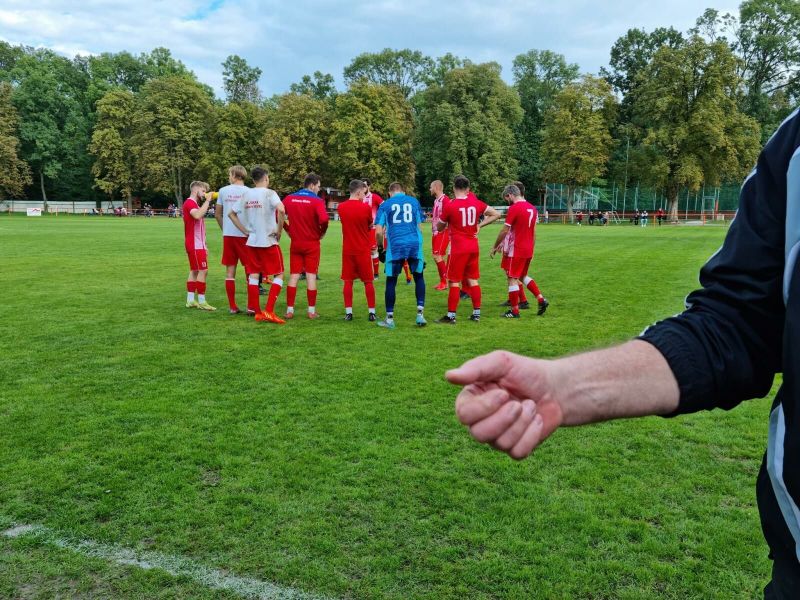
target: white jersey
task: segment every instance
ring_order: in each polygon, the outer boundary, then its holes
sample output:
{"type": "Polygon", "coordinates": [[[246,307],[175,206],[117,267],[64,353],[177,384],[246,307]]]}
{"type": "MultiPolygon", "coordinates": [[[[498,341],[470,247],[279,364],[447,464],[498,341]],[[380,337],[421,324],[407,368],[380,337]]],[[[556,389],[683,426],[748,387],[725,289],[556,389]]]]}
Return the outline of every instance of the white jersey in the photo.
{"type": "Polygon", "coordinates": [[[276,211],[282,204],[278,195],[275,191],[267,188],[252,188],[247,190],[233,208],[243,225],[250,232],[246,245],[253,247],[270,247],[279,243],[272,234],[277,233],[277,222],[276,211]]]}
{"type": "Polygon", "coordinates": [[[249,188],[243,185],[231,184],[220,189],[217,204],[222,207],[223,218],[222,221],[222,228],[223,236],[242,237],[248,237],[243,233],[232,223],[229,214],[235,204],[241,199],[243,195],[249,188]]]}

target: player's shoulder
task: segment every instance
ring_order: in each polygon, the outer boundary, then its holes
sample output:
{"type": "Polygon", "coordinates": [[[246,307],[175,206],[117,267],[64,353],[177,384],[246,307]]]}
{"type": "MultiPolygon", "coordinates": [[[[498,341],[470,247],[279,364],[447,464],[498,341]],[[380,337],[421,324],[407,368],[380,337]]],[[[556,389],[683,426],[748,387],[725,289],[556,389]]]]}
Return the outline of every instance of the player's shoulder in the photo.
{"type": "Polygon", "coordinates": [[[186,198],[183,204],[184,207],[197,207],[199,206],[196,201],[192,198],[186,198]]]}

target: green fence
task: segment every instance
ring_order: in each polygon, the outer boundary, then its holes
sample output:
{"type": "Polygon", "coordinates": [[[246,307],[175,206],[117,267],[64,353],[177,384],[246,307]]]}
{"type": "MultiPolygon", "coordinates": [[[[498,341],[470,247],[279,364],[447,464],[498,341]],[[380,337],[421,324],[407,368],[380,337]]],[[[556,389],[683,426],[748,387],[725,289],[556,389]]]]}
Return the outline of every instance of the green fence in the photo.
{"type": "MultiPolygon", "coordinates": [[[[625,187],[613,183],[609,186],[588,186],[575,189],[573,210],[605,210],[628,213],[638,210],[654,211],[660,208],[667,209],[668,202],[663,190],[642,187],[637,185],[625,187]]],[[[737,211],[741,186],[728,184],[721,186],[703,186],[695,192],[685,188],[680,191],[678,205],[679,215],[686,214],[725,212],[737,211]]],[[[567,186],[563,184],[547,184],[540,194],[539,202],[544,204],[548,210],[566,210],[567,186]]]]}

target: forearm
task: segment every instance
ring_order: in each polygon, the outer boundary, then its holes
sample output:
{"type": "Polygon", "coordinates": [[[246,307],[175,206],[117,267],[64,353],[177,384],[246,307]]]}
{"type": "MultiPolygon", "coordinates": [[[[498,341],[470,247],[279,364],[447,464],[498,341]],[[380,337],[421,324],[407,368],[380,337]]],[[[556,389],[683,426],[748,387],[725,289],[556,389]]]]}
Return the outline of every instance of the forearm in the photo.
{"type": "Polygon", "coordinates": [[[215,219],[218,224],[219,228],[222,230],[223,226],[223,215],[222,208],[218,206],[216,207],[215,208],[215,219]]]}
{"type": "Polygon", "coordinates": [[[375,228],[376,234],[376,242],[378,246],[378,247],[382,247],[384,242],[384,234],[383,229],[380,225],[375,228]]]}
{"type": "Polygon", "coordinates": [[[677,382],[664,356],[652,344],[639,340],[634,340],[619,346],[580,354],[553,361],[551,375],[552,390],[564,414],[563,425],[578,425],[622,418],[670,414],[678,408],[679,390],[677,382]]]}
{"type": "Polygon", "coordinates": [[[245,235],[249,235],[248,229],[243,225],[238,216],[235,212],[231,211],[228,215],[231,220],[236,227],[245,235]]]}

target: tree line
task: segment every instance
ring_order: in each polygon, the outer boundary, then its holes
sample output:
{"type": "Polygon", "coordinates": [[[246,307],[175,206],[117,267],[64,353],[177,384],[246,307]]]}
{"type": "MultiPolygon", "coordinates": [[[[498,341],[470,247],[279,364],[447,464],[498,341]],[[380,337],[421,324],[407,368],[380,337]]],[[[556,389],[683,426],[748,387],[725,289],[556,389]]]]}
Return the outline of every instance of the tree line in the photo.
{"type": "Polygon", "coordinates": [[[134,197],[181,201],[192,179],[208,180],[215,188],[225,184],[230,164],[268,166],[274,188],[285,193],[298,187],[307,171],[319,172],[327,186],[343,188],[352,177],[369,177],[380,190],[396,179],[424,197],[428,182],[464,173],[473,181],[477,195],[493,200],[506,182],[519,179],[532,191],[551,181],[565,184],[569,211],[576,188],[612,180],[627,186],[636,183],[663,190],[675,217],[679,191],[741,180],[752,167],[759,149],[800,97],[800,4],[794,0],[744,0],[736,16],[707,9],[689,31],[631,29],[610,48],[609,64],[597,74],[583,74],[560,53],[535,49],[514,58],[511,84],[504,82],[498,63],[478,63],[450,54],[436,58],[409,49],[360,54],[343,71],[345,90],[339,90],[331,74],[305,75],[284,94],[263,98],[258,86],[261,70],[233,54],[222,64],[225,98],[220,98],[165,47],[137,55],[125,52],[67,58],[49,50],[0,43],[0,198],[129,201],[134,197]]]}

